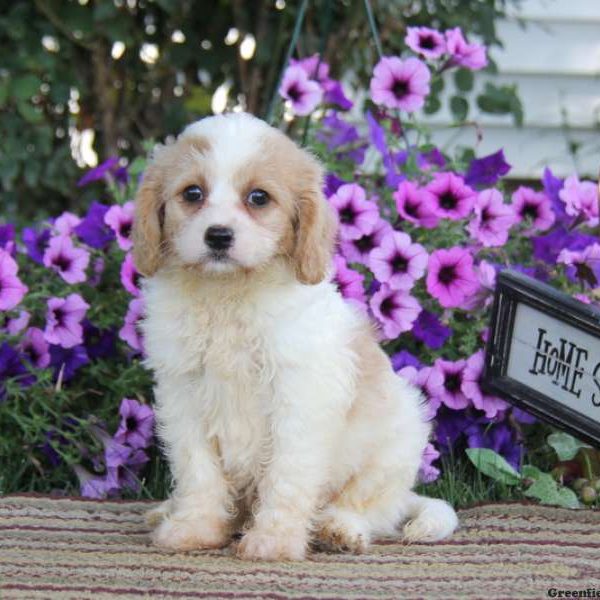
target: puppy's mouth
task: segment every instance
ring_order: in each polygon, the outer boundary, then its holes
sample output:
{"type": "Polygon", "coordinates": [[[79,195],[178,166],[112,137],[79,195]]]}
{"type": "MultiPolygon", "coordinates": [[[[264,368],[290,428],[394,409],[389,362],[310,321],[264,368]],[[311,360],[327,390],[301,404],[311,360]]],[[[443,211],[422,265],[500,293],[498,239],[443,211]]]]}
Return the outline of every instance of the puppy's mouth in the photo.
{"type": "Polygon", "coordinates": [[[229,254],[227,250],[211,250],[208,255],[208,260],[221,263],[231,262],[233,260],[229,254]]]}

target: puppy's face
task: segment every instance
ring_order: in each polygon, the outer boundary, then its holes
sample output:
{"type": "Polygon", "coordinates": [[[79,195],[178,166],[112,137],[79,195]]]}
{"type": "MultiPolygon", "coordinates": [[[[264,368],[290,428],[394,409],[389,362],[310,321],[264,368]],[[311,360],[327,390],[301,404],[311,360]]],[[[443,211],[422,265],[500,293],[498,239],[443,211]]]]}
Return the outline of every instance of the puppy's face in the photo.
{"type": "Polygon", "coordinates": [[[173,145],[156,149],[154,160],[146,172],[136,200],[137,212],[134,232],[136,265],[148,277],[166,263],[171,267],[195,267],[204,275],[233,274],[240,269],[247,271],[266,266],[277,257],[285,257],[301,282],[316,283],[325,276],[331,255],[334,226],[329,209],[321,193],[321,169],[315,160],[281,133],[256,118],[242,113],[203,119],[188,127],[173,145]]]}

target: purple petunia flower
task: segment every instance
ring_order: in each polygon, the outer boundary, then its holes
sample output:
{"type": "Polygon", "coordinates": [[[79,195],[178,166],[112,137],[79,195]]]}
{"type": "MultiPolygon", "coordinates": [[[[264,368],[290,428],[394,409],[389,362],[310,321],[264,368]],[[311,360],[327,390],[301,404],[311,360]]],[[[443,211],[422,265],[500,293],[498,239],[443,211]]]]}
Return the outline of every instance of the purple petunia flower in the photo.
{"type": "Polygon", "coordinates": [[[426,421],[431,421],[436,415],[441,404],[440,395],[443,390],[444,376],[440,369],[436,367],[423,367],[419,369],[412,365],[408,365],[401,368],[397,373],[412,385],[421,391],[423,399],[422,409],[423,417],[426,421]]]}
{"type": "Polygon", "coordinates": [[[134,449],[125,462],[117,467],[107,467],[107,483],[109,487],[109,494],[113,494],[123,489],[139,493],[141,487],[141,483],[138,475],[142,468],[150,459],[142,449],[134,449]]]}
{"type": "Polygon", "coordinates": [[[426,282],[428,292],[445,308],[459,307],[466,299],[478,290],[478,281],[473,265],[473,258],[469,252],[459,247],[436,250],[429,256],[428,271],[426,282]]]}
{"type": "Polygon", "coordinates": [[[106,213],[104,217],[104,221],[115,233],[118,245],[123,250],[127,251],[132,248],[133,242],[131,238],[134,216],[134,202],[126,202],[123,206],[117,205],[113,205],[106,213]]]}
{"type": "Polygon", "coordinates": [[[29,288],[21,282],[18,276],[18,265],[9,252],[0,248],[0,310],[11,310],[19,304],[27,292],[29,288]]]}
{"type": "Polygon", "coordinates": [[[346,181],[339,178],[334,173],[329,172],[325,176],[323,192],[326,198],[328,198],[334,194],[341,186],[347,183],[346,181]]]}
{"type": "Polygon", "coordinates": [[[76,215],[65,210],[54,222],[53,227],[56,232],[60,235],[69,236],[73,233],[75,228],[82,220],[76,215]]]}
{"type": "Polygon", "coordinates": [[[83,342],[83,329],[81,323],[89,306],[79,294],[72,293],[66,298],[60,298],[54,297],[47,300],[48,311],[46,327],[44,333],[46,341],[52,344],[58,345],[64,348],[71,348],[83,342]]]}
{"type": "Polygon", "coordinates": [[[0,346],[0,403],[4,400],[7,392],[6,387],[6,383],[8,379],[14,378],[23,386],[30,385],[34,380],[33,376],[29,374],[22,361],[21,356],[9,343],[3,342],[0,346]]]}
{"type": "Polygon", "coordinates": [[[419,359],[408,351],[406,350],[402,350],[394,354],[390,358],[392,364],[392,368],[397,372],[404,368],[409,366],[414,368],[418,370],[422,367],[422,365],[419,359]]]}
{"type": "Polygon", "coordinates": [[[41,369],[46,368],[50,363],[49,347],[44,336],[44,332],[40,329],[35,327],[31,327],[25,333],[19,345],[19,349],[23,355],[30,363],[34,368],[41,369]]]}
{"type": "Polygon", "coordinates": [[[106,225],[104,221],[104,217],[109,209],[109,206],[94,201],[89,208],[85,218],[76,226],[74,230],[79,239],[92,248],[103,249],[107,247],[114,239],[115,235],[111,228],[106,225]]]}
{"type": "Polygon", "coordinates": [[[492,189],[480,191],[474,205],[474,217],[469,224],[467,228],[472,238],[476,240],[486,247],[502,246],[507,242],[510,229],[517,221],[512,206],[504,204],[503,196],[498,190],[492,189]]]}
{"type": "Polygon", "coordinates": [[[548,234],[532,238],[532,243],[534,251],[534,257],[551,265],[554,265],[561,249],[577,250],[581,250],[597,241],[597,237],[574,232],[568,232],[562,227],[556,227],[548,234]]]}
{"type": "Polygon", "coordinates": [[[543,174],[542,180],[544,191],[550,200],[552,209],[556,216],[557,222],[565,224],[569,220],[565,209],[565,205],[559,195],[564,185],[564,181],[562,179],[555,177],[550,169],[546,167],[543,174]]]}
{"type": "Polygon", "coordinates": [[[356,127],[339,118],[338,114],[334,111],[330,111],[321,121],[322,126],[316,134],[316,138],[326,144],[329,151],[334,152],[338,160],[342,160],[348,158],[357,164],[362,164],[368,144],[366,143],[358,145],[354,144],[361,139],[356,127]]]}
{"type": "Polygon", "coordinates": [[[393,195],[399,215],[406,220],[414,224],[430,229],[437,227],[440,218],[436,215],[437,199],[431,192],[424,188],[418,188],[415,183],[408,181],[403,181],[398,186],[397,190],[393,195]]]}
{"type": "Polygon", "coordinates": [[[87,350],[90,360],[107,357],[113,355],[117,337],[114,328],[105,329],[101,329],[92,324],[88,319],[83,320],[83,342],[87,350]]]}
{"type": "Polygon", "coordinates": [[[478,409],[485,412],[485,416],[490,419],[496,417],[500,411],[506,410],[510,405],[499,397],[486,394],[481,390],[481,380],[483,375],[484,365],[484,354],[483,350],[479,350],[467,360],[463,375],[461,387],[462,392],[471,402],[478,409]]]}
{"type": "Polygon", "coordinates": [[[429,94],[430,88],[429,84],[431,76],[428,68],[423,62],[415,58],[410,58],[403,60],[397,57],[382,57],[375,67],[370,85],[371,97],[374,103],[386,106],[387,108],[404,110],[409,113],[420,109],[424,105],[425,97],[429,94]]]}
{"type": "Polygon", "coordinates": [[[82,497],[94,499],[104,499],[108,496],[108,491],[111,485],[107,480],[106,476],[94,475],[80,465],[74,465],[73,468],[79,480],[80,488],[80,493],[82,497]]]}
{"type": "Polygon", "coordinates": [[[140,332],[138,328],[139,321],[144,317],[144,304],[142,299],[137,299],[137,298],[130,301],[127,313],[125,317],[124,324],[119,333],[119,338],[128,343],[130,347],[139,352],[143,352],[143,340],[140,332]]]}
{"type": "Polygon", "coordinates": [[[580,181],[576,175],[567,178],[564,183],[564,187],[560,190],[559,195],[560,199],[564,202],[566,213],[571,216],[579,217],[585,221],[587,225],[593,227],[599,224],[599,214],[600,202],[597,184],[590,181],[580,181]]]}
{"type": "Polygon", "coordinates": [[[555,223],[555,216],[551,207],[549,198],[542,192],[537,192],[529,187],[521,186],[513,193],[512,200],[512,205],[517,222],[530,221],[532,226],[526,233],[532,234],[535,230],[543,231],[548,229],[555,223]]]}
{"type": "Polygon", "coordinates": [[[464,67],[473,70],[479,70],[485,67],[487,64],[486,50],[484,46],[474,43],[469,44],[465,39],[461,30],[458,26],[445,32],[447,51],[451,58],[450,64],[464,67]]]}
{"type": "Polygon", "coordinates": [[[579,281],[587,283],[590,288],[597,288],[600,281],[600,244],[595,243],[580,251],[572,251],[564,248],[559,254],[556,262],[567,265],[567,276],[573,281],[579,281]]]}
{"type": "Polygon", "coordinates": [[[425,249],[422,245],[413,242],[408,234],[402,232],[392,231],[384,236],[380,245],[371,252],[369,258],[369,265],[374,275],[380,282],[385,283],[393,290],[409,290],[414,286],[415,282],[423,276],[427,267],[428,255],[425,249]]]}
{"type": "Polygon", "coordinates": [[[514,430],[506,423],[495,424],[491,426],[487,423],[475,422],[465,429],[469,448],[489,448],[501,455],[516,469],[520,469],[521,465],[523,450],[522,445],[517,441],[514,430]]]}
{"type": "Polygon", "coordinates": [[[333,280],[341,294],[346,300],[355,305],[363,311],[365,308],[366,300],[364,288],[364,276],[360,273],[348,267],[344,258],[339,255],[334,255],[334,262],[335,274],[333,280]]]}
{"type": "Polygon", "coordinates": [[[78,345],[68,348],[54,345],[49,348],[50,356],[50,364],[54,369],[54,376],[55,380],[61,379],[65,382],[71,380],[79,369],[90,362],[86,349],[83,345],[78,345]]]}
{"type": "Polygon", "coordinates": [[[478,159],[473,159],[470,164],[467,172],[465,176],[465,183],[470,186],[493,186],[499,179],[510,171],[511,167],[506,161],[503,150],[497,152],[478,159]]]}
{"type": "Polygon", "coordinates": [[[469,215],[473,208],[476,197],[476,192],[464,183],[462,177],[450,172],[444,173],[435,173],[433,180],[425,187],[435,197],[434,211],[437,216],[441,218],[448,218],[454,220],[461,219],[469,215]]]}
{"type": "Polygon", "coordinates": [[[419,470],[419,480],[424,483],[430,483],[436,480],[440,474],[440,470],[432,464],[440,457],[440,454],[431,443],[428,443],[423,453],[419,470]]]}
{"type": "Polygon", "coordinates": [[[3,249],[10,254],[14,255],[16,247],[15,244],[15,226],[9,223],[8,224],[0,225],[0,249],[3,249]]]}
{"type": "MultiPolygon", "coordinates": [[[[122,171],[118,166],[119,159],[114,155],[96,167],[88,171],[77,183],[77,187],[82,187],[96,181],[102,180],[112,175],[119,180],[123,180],[123,175],[122,171]]],[[[126,180],[126,174],[125,176],[125,182],[126,180]]]]}
{"type": "Polygon", "coordinates": [[[383,334],[386,339],[393,339],[399,336],[402,332],[409,331],[421,310],[421,306],[416,299],[405,291],[393,290],[383,283],[379,289],[372,297],[369,304],[376,318],[381,325],[383,334]]]}
{"type": "Polygon", "coordinates": [[[89,252],[82,248],[75,247],[70,237],[61,235],[50,239],[48,246],[44,254],[43,261],[45,266],[57,272],[67,283],[74,284],[86,281],[86,276],[85,271],[89,263],[90,257],[89,252]]]}
{"type": "Polygon", "coordinates": [[[436,314],[423,310],[420,314],[414,325],[412,332],[413,336],[424,343],[430,348],[434,350],[440,349],[445,343],[452,333],[452,329],[442,324],[436,314]]]}
{"type": "Polygon", "coordinates": [[[465,310],[474,310],[482,308],[486,308],[493,302],[493,293],[495,289],[497,269],[485,260],[481,260],[479,264],[474,268],[477,276],[478,286],[477,290],[463,302],[462,307],[465,310]]]}
{"type": "Polygon", "coordinates": [[[379,246],[385,236],[393,230],[389,222],[383,219],[379,218],[375,224],[369,228],[370,230],[356,239],[340,240],[340,250],[348,262],[368,265],[370,255],[371,251],[379,246]]]}
{"type": "Polygon", "coordinates": [[[123,286],[129,293],[136,297],[140,295],[139,283],[140,275],[135,266],[133,255],[128,253],[122,263],[120,271],[120,279],[123,286]]]}
{"type": "Polygon", "coordinates": [[[449,408],[456,410],[466,408],[470,402],[462,390],[466,364],[466,360],[449,361],[437,358],[434,364],[442,373],[444,378],[443,387],[438,397],[441,402],[449,408]]]}
{"type": "Polygon", "coordinates": [[[39,264],[43,264],[43,258],[50,236],[50,231],[47,227],[39,231],[34,228],[27,227],[23,229],[22,236],[23,242],[27,250],[28,256],[35,262],[39,264]]]}
{"type": "Polygon", "coordinates": [[[446,43],[444,35],[437,30],[426,27],[408,27],[405,42],[408,47],[416,53],[420,54],[426,58],[431,59],[436,59],[446,53],[446,43]]]}
{"type": "Polygon", "coordinates": [[[154,413],[152,408],[133,399],[124,398],[121,403],[119,411],[121,418],[118,429],[113,438],[121,444],[125,444],[133,448],[147,448],[150,444],[153,435],[154,421],[154,413]]]}
{"type": "Polygon", "coordinates": [[[379,219],[379,210],[377,206],[374,202],[366,200],[366,194],[364,188],[357,184],[345,184],[340,187],[333,196],[329,198],[330,203],[336,210],[338,216],[340,237],[347,240],[358,239],[363,235],[370,233],[372,229],[379,219]]]}
{"type": "Polygon", "coordinates": [[[309,115],[319,104],[323,97],[323,90],[320,84],[316,81],[310,79],[306,72],[302,67],[295,65],[290,65],[285,71],[279,90],[279,94],[285,99],[289,101],[292,110],[296,115],[303,116],[309,115]]]}

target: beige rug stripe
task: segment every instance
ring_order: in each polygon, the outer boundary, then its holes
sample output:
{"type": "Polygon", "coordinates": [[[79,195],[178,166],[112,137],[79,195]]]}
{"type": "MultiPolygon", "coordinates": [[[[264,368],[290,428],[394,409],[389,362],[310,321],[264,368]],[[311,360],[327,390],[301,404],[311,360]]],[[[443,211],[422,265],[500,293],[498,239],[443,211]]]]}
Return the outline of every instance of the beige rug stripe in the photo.
{"type": "Polygon", "coordinates": [[[0,497],[0,599],[59,598],[63,599],[204,598],[326,599],[343,598],[545,598],[549,587],[568,590],[597,589],[600,597],[600,511],[577,511],[521,504],[491,504],[461,511],[461,529],[449,540],[439,544],[404,544],[398,539],[382,540],[362,556],[317,553],[304,563],[244,563],[234,558],[229,550],[180,554],[161,551],[149,544],[148,531],[142,515],[154,504],[145,502],[99,502],[76,499],[54,499],[31,496],[0,497]]]}

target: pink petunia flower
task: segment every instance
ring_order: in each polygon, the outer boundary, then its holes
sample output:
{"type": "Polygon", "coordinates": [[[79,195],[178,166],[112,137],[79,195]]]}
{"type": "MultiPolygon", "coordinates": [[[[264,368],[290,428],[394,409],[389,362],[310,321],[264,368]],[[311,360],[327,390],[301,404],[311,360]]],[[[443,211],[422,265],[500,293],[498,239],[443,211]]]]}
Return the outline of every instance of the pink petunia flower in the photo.
{"type": "Polygon", "coordinates": [[[499,412],[508,408],[508,403],[498,397],[485,394],[481,388],[481,379],[483,375],[484,365],[484,354],[483,350],[479,350],[468,359],[462,377],[461,391],[473,404],[476,408],[485,412],[485,416],[490,419],[496,417],[499,412]]]}
{"type": "Polygon", "coordinates": [[[531,221],[531,228],[525,232],[531,234],[536,230],[543,231],[548,229],[555,223],[555,215],[552,209],[550,199],[542,192],[537,192],[529,187],[521,186],[513,193],[512,200],[512,205],[517,222],[522,222],[527,220],[531,221]]]}
{"type": "Polygon", "coordinates": [[[114,440],[119,443],[128,445],[133,448],[146,448],[149,444],[153,435],[154,421],[154,412],[150,406],[141,403],[134,399],[124,398],[121,403],[119,411],[121,419],[117,430],[114,436],[114,440]]]}
{"type": "Polygon", "coordinates": [[[290,102],[293,113],[300,116],[305,116],[309,114],[316,108],[323,98],[323,90],[317,81],[310,79],[303,67],[296,65],[290,65],[285,71],[279,91],[280,95],[290,102]]]}
{"type": "Polygon", "coordinates": [[[88,251],[82,248],[75,247],[71,238],[67,236],[60,235],[50,239],[46,250],[43,257],[43,262],[45,266],[54,270],[68,283],[73,284],[80,283],[86,281],[86,277],[85,270],[89,263],[90,256],[88,251]]]}
{"type": "Polygon", "coordinates": [[[448,218],[454,220],[462,219],[470,214],[474,206],[477,195],[475,191],[464,183],[464,179],[456,174],[449,172],[444,173],[435,173],[433,180],[425,187],[435,198],[434,211],[437,216],[441,218],[448,218]]]}
{"type": "Polygon", "coordinates": [[[427,421],[431,421],[436,416],[441,403],[440,397],[443,390],[444,376],[441,370],[437,366],[423,367],[418,370],[412,366],[406,366],[397,373],[414,386],[420,389],[424,398],[423,410],[424,408],[424,417],[427,421]]]}
{"type": "Polygon", "coordinates": [[[45,340],[51,344],[59,345],[64,348],[71,348],[83,342],[83,328],[81,323],[89,306],[79,294],[74,293],[64,298],[60,298],[54,297],[47,300],[47,306],[48,306],[46,326],[44,333],[45,340]]]}
{"type": "Polygon", "coordinates": [[[559,197],[565,204],[565,212],[571,216],[581,216],[586,220],[586,224],[593,227],[599,224],[599,214],[600,202],[598,188],[596,184],[590,181],[580,181],[576,175],[568,177],[565,181],[563,187],[559,192],[559,197]]]}
{"type": "Polygon", "coordinates": [[[478,284],[478,289],[471,295],[465,299],[461,307],[465,310],[474,310],[489,307],[493,301],[493,293],[495,289],[496,277],[496,271],[494,267],[485,260],[481,260],[479,264],[475,268],[478,284]]]}
{"type": "Polygon", "coordinates": [[[426,58],[432,59],[436,59],[443,55],[446,51],[446,41],[444,35],[437,30],[426,27],[408,27],[405,39],[406,45],[416,53],[420,54],[426,58]]]}
{"type": "Polygon", "coordinates": [[[140,295],[139,282],[140,275],[135,266],[133,255],[128,253],[122,263],[120,271],[120,279],[123,286],[129,293],[136,297],[140,295]]]}
{"type": "Polygon", "coordinates": [[[419,472],[419,480],[423,483],[430,483],[436,480],[440,474],[440,470],[432,464],[440,457],[440,452],[429,442],[423,452],[419,472]]]}
{"type": "Polygon", "coordinates": [[[119,205],[113,205],[106,213],[104,217],[104,221],[115,233],[118,245],[123,250],[127,251],[132,248],[133,242],[131,238],[134,216],[134,202],[126,202],[123,206],[119,205]]]}
{"type": "Polygon", "coordinates": [[[415,58],[410,58],[403,60],[397,57],[382,57],[375,67],[370,85],[371,96],[374,103],[393,109],[401,109],[407,112],[412,112],[421,109],[430,90],[429,84],[431,76],[428,68],[423,62],[415,58]]]}
{"type": "Polygon", "coordinates": [[[143,339],[139,329],[139,321],[144,317],[144,304],[142,299],[137,299],[137,298],[130,301],[127,313],[125,317],[124,324],[119,333],[119,338],[127,342],[130,346],[130,347],[139,352],[143,352],[143,339]]]}
{"type": "Polygon", "coordinates": [[[22,283],[18,276],[18,265],[9,252],[0,247],[0,310],[10,310],[16,307],[21,301],[27,292],[29,288],[22,283]]]}
{"type": "Polygon", "coordinates": [[[372,227],[369,227],[369,231],[364,233],[359,237],[355,239],[340,239],[340,246],[341,253],[348,262],[368,265],[369,257],[371,251],[380,245],[385,235],[394,230],[386,219],[379,218],[372,227]]]}
{"type": "Polygon", "coordinates": [[[360,273],[348,267],[344,258],[339,255],[334,255],[334,261],[335,273],[333,281],[344,298],[349,302],[353,304],[362,310],[366,310],[366,300],[364,288],[364,276],[360,273]]]}
{"type": "Polygon", "coordinates": [[[382,331],[386,339],[393,339],[399,336],[402,332],[409,331],[421,311],[421,307],[417,300],[405,291],[393,290],[383,283],[378,291],[373,295],[369,303],[374,315],[382,327],[382,331]]]}
{"type": "Polygon", "coordinates": [[[594,243],[579,251],[573,251],[566,249],[561,250],[557,258],[557,263],[563,264],[567,265],[567,274],[570,279],[587,283],[589,287],[594,288],[598,287],[600,280],[600,244],[594,243]]]}
{"type": "Polygon", "coordinates": [[[480,191],[474,205],[474,217],[469,224],[467,228],[472,238],[476,240],[486,247],[502,246],[507,242],[510,229],[516,221],[516,218],[512,207],[504,203],[502,194],[497,190],[491,189],[480,191]]]}
{"type": "Polygon", "coordinates": [[[65,211],[60,216],[56,218],[53,225],[54,229],[59,235],[70,236],[73,232],[76,227],[80,224],[81,218],[71,212],[65,211]]]}
{"type": "Polygon", "coordinates": [[[479,70],[485,67],[487,64],[486,50],[484,46],[473,43],[467,43],[460,28],[456,27],[445,32],[447,51],[451,58],[451,64],[461,66],[473,70],[479,70]]]}
{"type": "Polygon", "coordinates": [[[469,401],[462,390],[462,386],[466,364],[466,360],[449,361],[437,358],[434,364],[443,374],[444,380],[442,389],[438,397],[441,402],[448,407],[455,410],[465,409],[469,404],[469,401]]]}
{"type": "Polygon", "coordinates": [[[366,194],[364,188],[357,184],[343,184],[329,199],[331,205],[336,209],[339,222],[340,233],[340,237],[347,240],[352,239],[357,239],[366,233],[370,233],[379,219],[379,210],[377,206],[374,202],[366,200],[366,194]]]}
{"type": "Polygon", "coordinates": [[[8,334],[14,336],[18,334],[22,331],[28,326],[31,316],[29,312],[25,310],[21,310],[18,316],[8,319],[6,326],[6,330],[8,334]]]}
{"type": "Polygon", "coordinates": [[[416,225],[431,229],[437,227],[440,218],[436,215],[437,199],[431,192],[424,188],[419,188],[415,183],[408,181],[404,181],[399,184],[397,189],[393,195],[399,215],[406,220],[416,225]]]}
{"type": "Polygon", "coordinates": [[[50,363],[49,347],[42,330],[35,327],[31,327],[26,332],[23,337],[19,346],[20,351],[29,361],[34,368],[41,369],[46,368],[50,363]]]}
{"type": "Polygon", "coordinates": [[[409,235],[402,232],[392,231],[384,237],[379,247],[374,249],[370,254],[369,265],[374,275],[380,282],[385,283],[393,290],[410,290],[416,281],[424,275],[428,260],[428,254],[423,246],[412,241],[409,235]]]}
{"type": "Polygon", "coordinates": [[[426,282],[428,292],[445,308],[452,308],[461,306],[465,300],[478,290],[478,281],[474,268],[472,255],[465,249],[458,247],[436,250],[429,256],[428,271],[426,282]]]}

